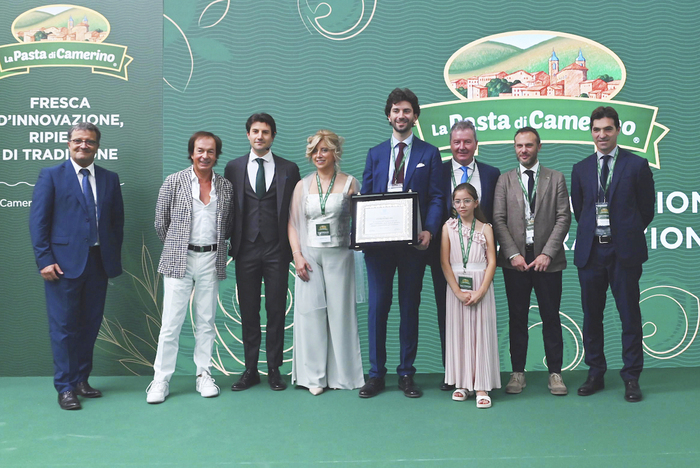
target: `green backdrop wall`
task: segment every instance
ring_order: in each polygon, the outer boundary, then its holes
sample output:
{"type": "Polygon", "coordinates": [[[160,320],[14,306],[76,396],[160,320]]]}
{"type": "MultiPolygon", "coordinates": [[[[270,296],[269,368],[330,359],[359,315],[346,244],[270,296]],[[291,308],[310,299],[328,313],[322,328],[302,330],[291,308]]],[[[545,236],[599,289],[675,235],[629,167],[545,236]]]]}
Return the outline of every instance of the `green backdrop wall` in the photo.
{"type": "MultiPolygon", "coordinates": [[[[391,131],[382,112],[386,96],[396,86],[412,88],[425,108],[420,129],[424,137],[441,145],[427,120],[433,109],[458,100],[445,69],[453,54],[469,44],[516,31],[577,39],[589,60],[589,81],[610,69],[619,72],[612,104],[626,109],[623,120],[635,121],[646,109],[656,113],[657,128],[645,148],[652,163],[657,193],[657,214],[647,234],[651,252],[641,282],[647,367],[700,366],[698,281],[693,266],[699,261],[697,167],[691,144],[700,115],[698,98],[689,84],[700,71],[692,41],[700,14],[692,1],[652,2],[527,2],[496,0],[487,3],[446,0],[441,2],[261,0],[255,2],[165,0],[161,8],[141,2],[85,2],[84,6],[101,12],[112,24],[111,43],[126,45],[134,61],[129,67],[129,80],[91,75],[87,69],[37,69],[28,74],[0,79],[2,114],[29,113],[29,96],[87,96],[106,113],[120,113],[124,128],[108,129],[103,146],[119,147],[119,160],[104,163],[122,174],[127,210],[126,274],[114,281],[109,293],[109,304],[96,358],[96,372],[104,374],[149,374],[157,336],[161,291],[153,268],[161,251],[151,227],[157,189],[164,176],[187,166],[186,141],[194,131],[205,129],[220,135],[225,145],[217,169],[221,173],[226,162],[249,151],[243,123],[252,112],[270,112],[277,120],[278,132],[273,151],[298,163],[304,175],[312,170],[303,157],[306,136],[326,127],[345,137],[343,169],[361,179],[367,149],[388,138],[391,131]]],[[[25,226],[28,208],[1,208],[3,301],[0,327],[1,375],[48,375],[51,368],[41,282],[34,266],[25,226]]],[[[215,354],[217,373],[238,373],[243,368],[233,266],[229,264],[229,278],[221,287],[215,354]]],[[[573,259],[575,221],[565,244],[570,267],[564,272],[563,318],[566,368],[585,368],[582,362],[580,291],[573,259]]],[[[539,158],[544,165],[570,175],[572,165],[593,151],[585,130],[572,137],[549,132],[539,158]]],[[[441,372],[432,285],[429,274],[425,275],[417,366],[418,372],[441,372]]],[[[31,187],[17,182],[34,182],[40,166],[53,162],[1,161],[0,198],[13,200],[30,199],[31,187]]],[[[512,99],[511,107],[506,99],[462,100],[459,109],[469,111],[531,112],[537,106],[559,102],[559,111],[586,109],[597,102],[512,99]]],[[[503,132],[484,130],[478,158],[505,171],[515,167],[511,127],[503,132]]],[[[611,296],[606,311],[606,351],[611,369],[621,367],[619,320],[611,296]]],[[[501,274],[495,280],[502,368],[509,371],[506,301],[501,274]]],[[[533,310],[528,370],[545,370],[537,308],[533,310]]],[[[27,148],[27,129],[0,124],[2,148],[27,148]]],[[[17,6],[5,1],[0,28],[7,28],[2,43],[12,43],[10,25],[16,16],[42,3],[17,6]]],[[[388,346],[390,371],[398,359],[398,307],[391,309],[388,346]]],[[[182,333],[179,370],[191,374],[192,330],[187,324],[182,333]]],[[[482,57],[480,73],[503,64],[497,71],[516,72],[514,68],[492,51],[482,57]]],[[[366,306],[359,307],[359,323],[366,370],[366,306]]],[[[546,43],[546,56],[538,55],[527,70],[543,70],[554,47],[546,43]]],[[[292,298],[290,293],[285,360],[291,359],[292,298]]],[[[561,43],[556,44],[562,69],[575,60],[561,43]]],[[[525,52],[508,50],[517,57],[525,57],[525,52]]],[[[634,146],[633,134],[623,144],[634,146]]]]}

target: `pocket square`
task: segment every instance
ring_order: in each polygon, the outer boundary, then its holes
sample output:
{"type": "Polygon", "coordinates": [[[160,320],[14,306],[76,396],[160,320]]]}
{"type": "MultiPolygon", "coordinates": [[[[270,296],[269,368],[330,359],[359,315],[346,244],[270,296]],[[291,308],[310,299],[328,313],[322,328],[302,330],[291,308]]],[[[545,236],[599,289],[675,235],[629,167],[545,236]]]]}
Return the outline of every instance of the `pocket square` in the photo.
{"type": "Polygon", "coordinates": [[[420,168],[425,166],[425,164],[424,163],[420,163],[418,164],[417,164],[416,168],[420,168]]]}

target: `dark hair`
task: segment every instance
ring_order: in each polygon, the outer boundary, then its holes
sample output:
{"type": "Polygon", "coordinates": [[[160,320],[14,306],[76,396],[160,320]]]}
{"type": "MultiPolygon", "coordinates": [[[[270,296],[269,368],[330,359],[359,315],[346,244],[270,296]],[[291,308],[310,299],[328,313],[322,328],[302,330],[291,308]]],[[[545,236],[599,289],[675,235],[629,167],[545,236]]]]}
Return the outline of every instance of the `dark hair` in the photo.
{"type": "Polygon", "coordinates": [[[620,129],[620,120],[617,111],[613,107],[607,106],[601,106],[593,110],[590,119],[590,123],[592,124],[594,120],[605,118],[610,118],[614,121],[616,129],[620,129]]]}
{"type": "Polygon", "coordinates": [[[410,89],[406,88],[402,89],[396,87],[389,95],[386,102],[385,109],[385,114],[388,118],[390,112],[393,105],[403,101],[407,101],[410,103],[414,113],[417,118],[420,114],[420,108],[417,97],[410,89]]]}
{"type": "Polygon", "coordinates": [[[535,128],[529,126],[525,126],[517,130],[514,136],[514,140],[518,134],[525,133],[533,133],[536,137],[537,141],[537,145],[539,146],[541,142],[539,134],[535,128]]]}
{"type": "Polygon", "coordinates": [[[276,134],[276,125],[275,121],[272,116],[266,113],[255,113],[248,118],[246,122],[246,133],[249,133],[251,127],[253,123],[258,122],[265,123],[270,126],[273,138],[276,134]]]}
{"type": "MultiPolygon", "coordinates": [[[[452,194],[452,198],[454,201],[456,192],[463,190],[467,191],[474,200],[478,201],[478,194],[474,186],[468,183],[461,183],[455,187],[452,194]]],[[[487,224],[488,222],[485,216],[481,210],[480,205],[477,205],[474,211],[474,217],[482,223],[487,224]]]]}
{"type": "Polygon", "coordinates": [[[466,130],[468,129],[472,130],[474,137],[474,141],[478,144],[478,140],[474,123],[470,120],[462,120],[456,122],[451,128],[449,134],[449,139],[451,143],[452,135],[454,131],[466,130]]]}
{"type": "Polygon", "coordinates": [[[101,133],[97,126],[91,123],[87,122],[81,122],[69,128],[68,135],[68,139],[70,140],[74,131],[78,130],[82,130],[94,132],[96,136],[97,143],[99,145],[101,137],[101,133]]]}
{"type": "Polygon", "coordinates": [[[195,142],[200,138],[212,138],[215,142],[216,151],[216,155],[217,161],[219,156],[222,152],[222,142],[220,138],[214,134],[210,132],[204,131],[198,131],[191,136],[188,143],[188,157],[191,161],[193,156],[195,142]]]}

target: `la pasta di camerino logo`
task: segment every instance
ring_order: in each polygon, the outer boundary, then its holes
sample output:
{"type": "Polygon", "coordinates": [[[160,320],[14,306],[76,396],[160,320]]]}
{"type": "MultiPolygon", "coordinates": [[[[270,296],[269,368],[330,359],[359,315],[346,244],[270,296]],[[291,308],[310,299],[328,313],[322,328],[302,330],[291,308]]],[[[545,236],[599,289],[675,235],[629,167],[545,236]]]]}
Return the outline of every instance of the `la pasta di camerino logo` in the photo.
{"type": "Polygon", "coordinates": [[[133,58],[127,55],[127,46],[105,43],[105,39],[109,36],[111,29],[109,21],[98,12],[81,6],[71,5],[47,5],[28,10],[17,17],[11,25],[12,34],[19,44],[9,44],[0,46],[0,79],[16,75],[29,73],[32,67],[90,67],[93,73],[107,75],[128,80],[127,66],[132,62],[133,58]]]}
{"type": "Polygon", "coordinates": [[[444,151],[449,151],[449,130],[456,121],[471,119],[479,133],[479,145],[512,144],[512,137],[516,129],[529,126],[537,129],[543,142],[552,143],[592,144],[590,138],[590,114],[597,106],[606,105],[615,107],[621,119],[621,132],[618,138],[619,145],[647,159],[652,167],[660,168],[658,143],[670,130],[656,121],[658,107],[612,100],[624,86],[626,79],[626,69],[619,57],[605,46],[583,37],[552,31],[514,31],[486,37],[465,45],[451,56],[444,67],[444,81],[457,100],[421,106],[421,115],[416,125],[419,136],[444,151]]]}

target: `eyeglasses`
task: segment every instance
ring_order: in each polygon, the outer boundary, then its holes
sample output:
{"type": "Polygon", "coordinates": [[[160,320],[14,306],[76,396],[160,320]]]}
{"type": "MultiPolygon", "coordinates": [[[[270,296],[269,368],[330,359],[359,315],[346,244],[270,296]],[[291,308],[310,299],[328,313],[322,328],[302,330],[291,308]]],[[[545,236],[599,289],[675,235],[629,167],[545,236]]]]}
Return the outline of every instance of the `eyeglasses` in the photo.
{"type": "Polygon", "coordinates": [[[70,142],[78,146],[82,145],[84,142],[88,147],[93,147],[97,145],[97,141],[89,139],[84,139],[86,140],[80,139],[74,139],[70,140],[70,142]]]}
{"type": "Polygon", "coordinates": [[[465,199],[459,200],[461,199],[456,199],[452,201],[454,206],[468,205],[476,201],[477,200],[469,199],[465,199]]]}

